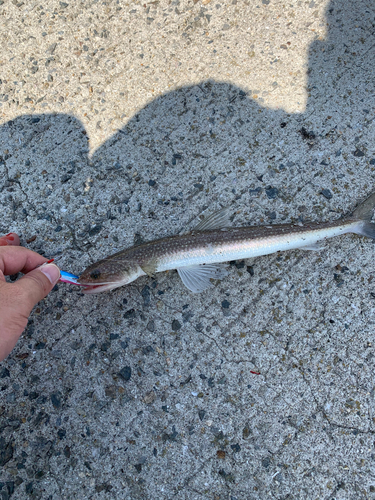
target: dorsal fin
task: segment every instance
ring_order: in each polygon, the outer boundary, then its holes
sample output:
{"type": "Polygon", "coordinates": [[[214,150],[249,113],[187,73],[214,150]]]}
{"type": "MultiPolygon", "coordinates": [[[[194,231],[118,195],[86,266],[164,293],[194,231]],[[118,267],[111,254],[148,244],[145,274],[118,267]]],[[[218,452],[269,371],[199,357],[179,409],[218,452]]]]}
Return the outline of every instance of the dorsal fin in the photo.
{"type": "Polygon", "coordinates": [[[192,231],[205,231],[224,228],[230,226],[231,222],[229,218],[230,214],[229,208],[225,207],[213,213],[209,216],[203,219],[192,231]]]}

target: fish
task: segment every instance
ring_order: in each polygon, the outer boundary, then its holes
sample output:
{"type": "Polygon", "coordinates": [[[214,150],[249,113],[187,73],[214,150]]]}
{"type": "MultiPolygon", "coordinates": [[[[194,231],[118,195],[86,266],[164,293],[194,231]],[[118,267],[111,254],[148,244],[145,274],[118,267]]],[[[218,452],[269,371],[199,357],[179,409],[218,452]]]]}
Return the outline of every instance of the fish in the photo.
{"type": "Polygon", "coordinates": [[[230,227],[230,211],[228,207],[215,212],[200,222],[197,227],[187,233],[159,239],[130,247],[105,258],[87,267],[79,277],[76,284],[83,285],[82,291],[87,294],[94,294],[108,291],[132,282],[141,276],[147,275],[154,278],[156,273],[176,269],[184,285],[193,293],[202,292],[213,285],[212,280],[222,279],[228,275],[224,262],[246,259],[293,249],[320,250],[318,242],[337,236],[351,233],[375,239],[375,223],[371,222],[375,201],[375,191],[350,214],[337,220],[326,222],[313,222],[297,224],[280,224],[261,226],[230,227]]]}

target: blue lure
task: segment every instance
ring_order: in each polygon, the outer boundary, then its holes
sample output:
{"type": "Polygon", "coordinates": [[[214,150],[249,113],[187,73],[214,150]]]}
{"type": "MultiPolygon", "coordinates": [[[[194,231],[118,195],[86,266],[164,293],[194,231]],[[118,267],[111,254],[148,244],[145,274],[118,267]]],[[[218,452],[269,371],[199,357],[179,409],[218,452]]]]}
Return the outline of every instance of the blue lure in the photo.
{"type": "Polygon", "coordinates": [[[74,274],[63,271],[60,271],[60,277],[59,281],[62,282],[79,286],[84,286],[77,282],[79,276],[74,275],[74,274]]]}

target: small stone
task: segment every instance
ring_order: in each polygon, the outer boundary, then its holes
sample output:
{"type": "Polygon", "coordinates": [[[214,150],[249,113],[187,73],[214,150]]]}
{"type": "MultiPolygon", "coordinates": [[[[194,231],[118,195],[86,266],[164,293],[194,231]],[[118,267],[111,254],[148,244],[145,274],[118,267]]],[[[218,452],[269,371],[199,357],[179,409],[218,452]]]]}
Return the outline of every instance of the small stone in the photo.
{"type": "Polygon", "coordinates": [[[206,412],[205,410],[204,410],[199,410],[198,413],[199,418],[202,422],[205,416],[206,412]]]}
{"type": "Polygon", "coordinates": [[[172,441],[176,441],[178,434],[178,433],[175,428],[175,426],[172,426],[172,433],[168,434],[169,433],[165,432],[162,434],[162,439],[165,443],[167,440],[172,441]]]}
{"type": "Polygon", "coordinates": [[[173,331],[177,331],[181,329],[182,325],[180,324],[178,320],[173,320],[172,325],[172,329],[173,331]]]}
{"type": "Polygon", "coordinates": [[[148,404],[152,404],[155,401],[156,397],[155,393],[152,391],[148,391],[150,392],[146,393],[143,399],[144,403],[148,404]]]}
{"type": "Polygon", "coordinates": [[[230,473],[226,473],[225,470],[221,469],[219,471],[219,475],[223,477],[227,482],[233,483],[235,482],[235,478],[233,474],[229,472],[230,473]]]}
{"type": "Polygon", "coordinates": [[[88,233],[90,237],[91,237],[97,234],[101,231],[102,227],[102,225],[98,224],[99,225],[95,225],[93,228],[92,227],[88,233]]]}
{"type": "Polygon", "coordinates": [[[333,196],[330,190],[328,189],[323,189],[321,192],[321,193],[326,199],[330,200],[333,196]]]}
{"type": "Polygon", "coordinates": [[[109,343],[111,342],[107,341],[100,345],[100,350],[104,352],[108,351],[108,348],[109,350],[111,344],[109,343]]]}
{"type": "Polygon", "coordinates": [[[82,341],[75,341],[69,346],[74,350],[79,350],[82,345],[82,341]]]}
{"type": "Polygon", "coordinates": [[[142,353],[145,355],[147,355],[153,352],[154,352],[154,351],[153,347],[149,345],[150,346],[146,346],[142,347],[142,353]]]}
{"type": "Polygon", "coordinates": [[[95,489],[98,493],[102,491],[108,492],[112,490],[113,486],[107,483],[105,483],[95,486],[95,489]]]}
{"type": "Polygon", "coordinates": [[[263,461],[261,462],[263,467],[267,469],[269,468],[271,462],[269,458],[267,457],[261,460],[263,461]]]}
{"type": "Polygon", "coordinates": [[[278,196],[278,192],[279,192],[277,188],[273,188],[270,186],[266,188],[266,194],[269,199],[274,199],[278,196]]]}
{"type": "Polygon", "coordinates": [[[126,319],[131,319],[135,318],[135,316],[136,314],[134,309],[131,309],[125,312],[123,317],[126,319]]]}
{"type": "Polygon", "coordinates": [[[51,394],[50,399],[51,397],[52,406],[53,404],[54,408],[60,408],[61,404],[61,402],[62,394],[58,391],[56,392],[51,394]]]}
{"type": "Polygon", "coordinates": [[[26,494],[28,494],[28,495],[33,493],[33,482],[29,482],[31,483],[26,484],[25,489],[26,494]]]}
{"type": "Polygon", "coordinates": [[[353,153],[354,156],[357,157],[361,157],[365,156],[365,153],[362,151],[358,149],[356,149],[353,153]]]}
{"type": "Polygon", "coordinates": [[[10,373],[8,369],[4,367],[5,368],[0,369],[0,378],[5,378],[10,376],[10,373]]]}
{"type": "Polygon", "coordinates": [[[302,138],[306,140],[310,140],[310,141],[316,138],[316,134],[312,131],[308,131],[305,127],[302,127],[299,131],[302,136],[302,138]]]}
{"type": "Polygon", "coordinates": [[[254,276],[254,270],[253,266],[247,266],[247,272],[252,276],[254,276]]]}
{"type": "Polygon", "coordinates": [[[269,219],[271,220],[275,220],[277,216],[276,213],[277,212],[267,212],[266,214],[269,219]]]}
{"type": "Polygon", "coordinates": [[[220,459],[225,459],[226,454],[224,450],[218,450],[217,453],[217,457],[220,459]]]}
{"type": "Polygon", "coordinates": [[[129,366],[125,366],[119,371],[118,375],[126,381],[129,381],[131,377],[131,367],[129,366]]]}
{"type": "Polygon", "coordinates": [[[58,436],[60,440],[64,439],[66,434],[66,430],[64,429],[59,429],[57,433],[58,436]]]}
{"type": "Polygon", "coordinates": [[[2,467],[13,458],[14,444],[13,440],[7,443],[6,442],[4,438],[0,438],[0,467],[2,467]]]}
{"type": "Polygon", "coordinates": [[[155,324],[154,320],[150,320],[147,324],[146,328],[147,328],[148,331],[153,332],[155,331],[155,324]]]}
{"type": "Polygon", "coordinates": [[[117,394],[117,387],[115,385],[111,385],[111,386],[105,388],[105,395],[110,398],[115,399],[117,394]]]}
{"type": "Polygon", "coordinates": [[[72,177],[73,176],[69,174],[65,174],[61,177],[60,181],[63,183],[65,183],[69,181],[72,177]]]}
{"type": "Polygon", "coordinates": [[[52,55],[54,52],[57,46],[57,43],[52,43],[54,44],[51,44],[48,48],[46,52],[47,52],[47,53],[52,55]]]}
{"type": "Polygon", "coordinates": [[[230,302],[226,300],[223,300],[221,304],[222,308],[227,309],[230,307],[230,302]]]}
{"type": "Polygon", "coordinates": [[[214,378],[212,377],[211,376],[208,380],[208,386],[210,387],[214,387],[214,378]]]}
{"type": "Polygon", "coordinates": [[[156,181],[155,180],[151,180],[151,178],[148,182],[149,186],[155,186],[156,185],[156,181]]]}
{"type": "Polygon", "coordinates": [[[234,453],[236,453],[240,452],[241,448],[241,446],[237,443],[238,444],[231,445],[231,449],[232,449],[234,453]]]}
{"type": "Polygon", "coordinates": [[[145,285],[141,292],[142,297],[143,297],[145,307],[146,305],[147,307],[150,303],[151,299],[150,291],[150,287],[147,285],[145,285]]]}

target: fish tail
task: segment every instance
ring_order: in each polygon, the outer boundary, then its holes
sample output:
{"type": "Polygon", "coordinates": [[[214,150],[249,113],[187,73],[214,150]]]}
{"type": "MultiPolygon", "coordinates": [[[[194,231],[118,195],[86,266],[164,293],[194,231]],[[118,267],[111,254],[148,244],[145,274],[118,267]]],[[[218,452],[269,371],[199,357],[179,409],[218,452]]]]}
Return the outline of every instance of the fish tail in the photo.
{"type": "Polygon", "coordinates": [[[374,239],[375,239],[375,224],[370,222],[363,222],[361,225],[361,227],[358,227],[358,231],[356,231],[356,235],[357,234],[368,237],[374,239]]]}
{"type": "Polygon", "coordinates": [[[375,191],[369,197],[356,208],[350,218],[358,221],[358,225],[353,232],[360,235],[375,239],[375,223],[371,222],[373,216],[373,212],[375,207],[375,191]]]}
{"type": "Polygon", "coordinates": [[[373,211],[375,207],[375,190],[365,201],[358,205],[358,206],[354,211],[351,217],[351,218],[364,221],[371,222],[373,214],[373,211]]]}

